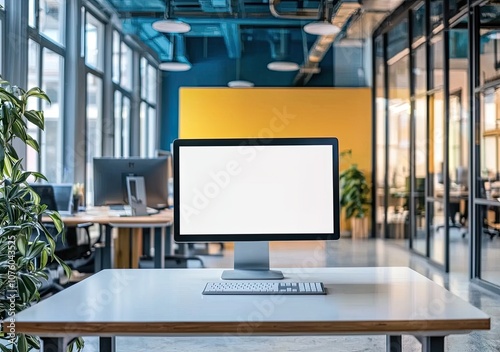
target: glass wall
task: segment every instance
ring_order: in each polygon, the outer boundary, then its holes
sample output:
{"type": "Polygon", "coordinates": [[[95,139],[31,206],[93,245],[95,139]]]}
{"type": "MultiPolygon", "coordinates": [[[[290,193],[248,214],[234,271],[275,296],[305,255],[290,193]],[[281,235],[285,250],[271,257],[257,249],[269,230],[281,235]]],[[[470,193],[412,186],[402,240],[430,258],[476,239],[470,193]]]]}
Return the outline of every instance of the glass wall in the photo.
{"type": "Polygon", "coordinates": [[[397,241],[444,270],[469,274],[480,284],[500,289],[500,266],[494,258],[500,254],[500,247],[495,240],[500,236],[500,94],[500,6],[492,2],[468,8],[465,0],[432,0],[427,2],[422,1],[402,2],[398,18],[389,16],[374,33],[375,43],[382,43],[383,38],[388,38],[386,60],[376,47],[374,51],[375,68],[376,146],[375,160],[377,175],[376,217],[378,224],[383,224],[383,215],[387,213],[387,228],[377,226],[377,236],[397,241]],[[393,226],[398,215],[403,219],[404,227],[393,226]],[[383,104],[385,97],[389,103],[387,111],[383,104]],[[382,72],[387,67],[386,79],[382,72]],[[384,144],[385,132],[388,142],[384,144]],[[469,91],[474,83],[474,92],[469,91]]]}
{"type": "Polygon", "coordinates": [[[479,85],[476,91],[476,97],[479,102],[480,115],[476,125],[478,130],[479,144],[476,198],[481,207],[476,207],[477,231],[477,246],[479,250],[480,269],[477,274],[481,279],[500,287],[500,265],[496,259],[500,253],[500,246],[497,242],[500,235],[500,112],[500,15],[490,16],[500,10],[500,5],[481,7],[481,26],[478,30],[480,39],[480,63],[479,70],[480,74],[479,85]]]}
{"type": "Polygon", "coordinates": [[[396,240],[398,244],[406,245],[408,237],[407,231],[409,204],[410,134],[410,100],[408,40],[408,21],[404,21],[389,32],[387,37],[389,42],[388,51],[388,109],[387,123],[388,143],[387,147],[388,151],[387,168],[388,188],[387,221],[386,237],[396,240]]]}

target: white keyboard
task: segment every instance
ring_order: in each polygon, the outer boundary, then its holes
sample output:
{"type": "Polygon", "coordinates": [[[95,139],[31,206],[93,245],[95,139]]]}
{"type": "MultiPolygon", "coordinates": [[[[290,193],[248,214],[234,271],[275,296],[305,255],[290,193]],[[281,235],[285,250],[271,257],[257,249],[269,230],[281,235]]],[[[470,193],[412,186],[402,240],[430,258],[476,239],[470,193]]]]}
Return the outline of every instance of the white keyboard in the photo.
{"type": "Polygon", "coordinates": [[[218,282],[208,282],[205,287],[202,293],[205,295],[270,295],[274,294],[283,295],[311,295],[326,294],[326,290],[322,282],[288,282],[266,281],[222,281],[218,282]]]}

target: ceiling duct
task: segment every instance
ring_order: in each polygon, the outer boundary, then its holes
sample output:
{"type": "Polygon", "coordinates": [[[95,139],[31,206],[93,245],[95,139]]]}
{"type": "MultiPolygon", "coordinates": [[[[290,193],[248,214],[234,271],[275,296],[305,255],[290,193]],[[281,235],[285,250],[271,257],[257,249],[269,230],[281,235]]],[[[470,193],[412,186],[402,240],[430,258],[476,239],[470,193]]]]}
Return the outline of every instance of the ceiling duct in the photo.
{"type": "Polygon", "coordinates": [[[316,20],[320,19],[322,16],[322,9],[327,2],[326,0],[322,2],[322,5],[317,9],[313,9],[297,8],[296,11],[283,12],[279,12],[276,7],[282,0],[269,0],[269,9],[272,15],[277,18],[288,19],[316,20]]]}
{"type": "Polygon", "coordinates": [[[344,35],[351,22],[359,16],[361,7],[360,3],[357,1],[346,1],[338,2],[329,9],[327,13],[331,10],[332,16],[327,18],[327,20],[337,27],[342,29],[339,34],[319,36],[309,51],[299,72],[295,78],[293,84],[296,86],[304,86],[311,79],[312,75],[319,72],[319,64],[322,60],[336,38],[341,35],[344,35]]]}
{"type": "Polygon", "coordinates": [[[289,32],[283,29],[278,30],[270,30],[268,39],[270,46],[271,58],[274,60],[284,60],[288,55],[289,32]]]}

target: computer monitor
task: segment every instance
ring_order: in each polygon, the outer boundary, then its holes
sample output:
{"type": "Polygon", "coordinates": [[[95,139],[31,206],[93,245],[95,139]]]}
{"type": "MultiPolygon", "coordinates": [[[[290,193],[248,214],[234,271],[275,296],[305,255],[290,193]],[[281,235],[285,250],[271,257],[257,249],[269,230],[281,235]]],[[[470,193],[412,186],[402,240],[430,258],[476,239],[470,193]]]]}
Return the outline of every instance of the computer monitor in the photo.
{"type": "Polygon", "coordinates": [[[147,206],[158,209],[167,207],[168,194],[167,193],[167,157],[149,158],[140,158],[136,157],[124,158],[101,157],[93,159],[94,181],[94,206],[128,204],[128,198],[126,180],[127,176],[140,176],[144,177],[146,192],[147,206]]]}
{"type": "Polygon", "coordinates": [[[168,194],[167,203],[167,207],[171,208],[172,206],[173,208],[173,164],[172,166],[173,160],[172,154],[171,152],[167,150],[157,149],[156,152],[156,156],[159,157],[165,157],[167,158],[168,168],[167,172],[168,172],[167,176],[168,180],[167,189],[168,194]]]}
{"type": "Polygon", "coordinates": [[[30,184],[30,186],[40,198],[40,204],[46,205],[48,210],[55,211],[59,210],[58,209],[53,187],[49,184],[30,184]]]}
{"type": "Polygon", "coordinates": [[[456,176],[455,183],[463,187],[468,187],[468,169],[462,166],[458,166],[456,169],[456,176]]]}
{"type": "Polygon", "coordinates": [[[222,279],[283,279],[283,273],[269,269],[269,241],[320,240],[339,240],[339,199],[338,142],[336,138],[287,138],[283,139],[218,139],[174,140],[174,239],[178,242],[235,242],[234,270],[224,271],[222,279]]]}
{"type": "Polygon", "coordinates": [[[73,184],[52,184],[55,199],[58,212],[63,215],[72,214],[73,188],[73,184]]]}

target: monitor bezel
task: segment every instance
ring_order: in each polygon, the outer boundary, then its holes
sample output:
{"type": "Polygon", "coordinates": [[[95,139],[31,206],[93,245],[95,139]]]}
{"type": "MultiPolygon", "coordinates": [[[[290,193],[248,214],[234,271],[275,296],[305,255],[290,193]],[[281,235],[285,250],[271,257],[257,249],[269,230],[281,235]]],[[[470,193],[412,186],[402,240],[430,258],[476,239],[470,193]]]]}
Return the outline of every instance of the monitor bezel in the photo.
{"type": "Polygon", "coordinates": [[[174,183],[174,219],[180,219],[179,194],[179,148],[184,147],[199,147],[208,146],[212,147],[237,146],[271,146],[289,145],[293,146],[300,145],[327,145],[332,146],[333,164],[333,200],[334,204],[333,225],[333,233],[310,233],[288,234],[233,234],[229,235],[205,234],[180,234],[180,221],[174,221],[174,240],[181,243],[188,242],[228,242],[251,241],[296,241],[319,240],[338,240],[340,237],[340,213],[339,190],[339,158],[338,139],[334,137],[326,138],[255,138],[213,139],[180,139],[174,140],[173,145],[174,183]]]}

